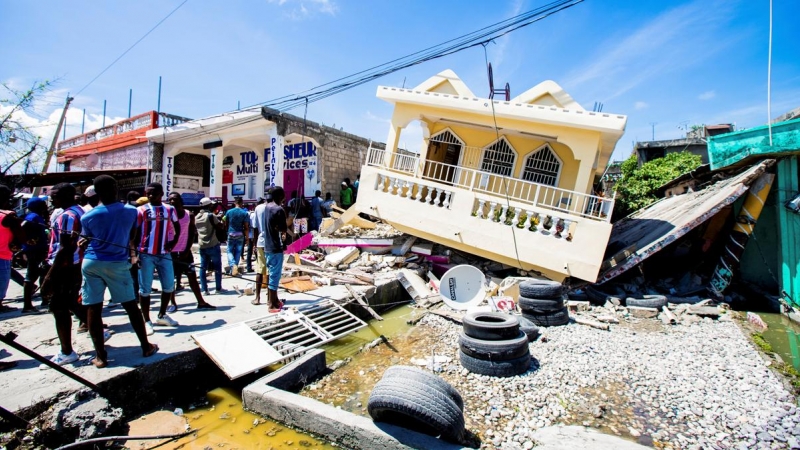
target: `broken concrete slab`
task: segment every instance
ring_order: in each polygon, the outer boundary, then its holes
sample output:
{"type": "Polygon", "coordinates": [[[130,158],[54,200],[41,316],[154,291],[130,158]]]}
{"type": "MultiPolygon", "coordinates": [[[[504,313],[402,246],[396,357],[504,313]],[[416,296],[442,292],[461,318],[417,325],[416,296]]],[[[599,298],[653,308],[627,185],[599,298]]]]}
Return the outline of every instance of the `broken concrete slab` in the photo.
{"type": "Polygon", "coordinates": [[[414,253],[428,256],[433,254],[433,243],[421,243],[419,244],[415,244],[411,247],[410,252],[414,253]]]}
{"type": "Polygon", "coordinates": [[[387,247],[391,247],[393,244],[393,239],[389,238],[375,238],[353,237],[332,238],[320,237],[316,239],[316,245],[321,248],[332,247],[358,247],[362,248],[366,247],[370,248],[387,247]]]}
{"type": "Polygon", "coordinates": [[[243,407],[247,410],[313,434],[335,443],[344,448],[370,450],[378,448],[385,450],[397,450],[416,449],[449,450],[462,449],[462,446],[446,442],[430,436],[385,423],[375,423],[370,419],[342,410],[307,397],[277,389],[257,381],[243,389],[243,407]]]}
{"type": "Polygon", "coordinates": [[[358,258],[359,254],[359,250],[355,247],[346,247],[339,250],[326,256],[325,259],[326,263],[332,266],[337,267],[342,264],[346,264],[351,262],[358,258]]]}
{"type": "Polygon", "coordinates": [[[325,351],[317,348],[308,351],[303,355],[297,359],[264,377],[255,382],[260,383],[279,389],[293,392],[297,392],[302,389],[305,385],[315,380],[327,372],[325,351]]]}
{"type": "Polygon", "coordinates": [[[531,438],[539,444],[534,448],[538,450],[648,450],[651,448],[628,441],[619,437],[608,435],[586,427],[578,426],[559,426],[542,427],[534,432],[531,438]]]}
{"type": "Polygon", "coordinates": [[[57,438],[65,439],[69,442],[88,439],[102,435],[120,425],[123,414],[123,409],[112,407],[106,399],[87,389],[83,389],[65,397],[48,410],[44,415],[45,428],[54,433],[57,438]]]}
{"type": "Polygon", "coordinates": [[[655,308],[647,308],[643,307],[627,306],[628,312],[631,316],[641,318],[655,318],[659,315],[659,310],[655,308]]]}
{"type": "Polygon", "coordinates": [[[409,269],[402,269],[397,272],[397,278],[412,298],[416,301],[432,296],[434,294],[423,279],[415,272],[409,269]]]}

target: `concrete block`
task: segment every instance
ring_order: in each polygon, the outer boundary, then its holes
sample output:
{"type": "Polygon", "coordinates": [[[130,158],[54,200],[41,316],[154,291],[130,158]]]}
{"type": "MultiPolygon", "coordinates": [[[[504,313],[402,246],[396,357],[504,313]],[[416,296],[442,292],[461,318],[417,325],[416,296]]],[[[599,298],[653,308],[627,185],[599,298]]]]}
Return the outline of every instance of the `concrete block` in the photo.
{"type": "Polygon", "coordinates": [[[288,391],[297,392],[307,384],[317,379],[327,372],[325,351],[321,349],[311,349],[297,359],[253,383],[254,384],[264,384],[276,388],[288,391]]]}
{"type": "Polygon", "coordinates": [[[590,305],[588,301],[581,301],[569,300],[567,304],[570,312],[582,312],[589,311],[590,305]]]}
{"type": "Polygon", "coordinates": [[[650,308],[629,306],[627,308],[630,315],[634,317],[643,318],[654,318],[658,316],[659,310],[655,308],[650,308]]]}
{"type": "Polygon", "coordinates": [[[370,419],[331,406],[312,399],[271,387],[261,383],[254,383],[243,389],[243,407],[247,410],[285,424],[305,431],[335,443],[344,448],[359,450],[394,450],[417,449],[446,450],[462,449],[462,446],[446,442],[433,437],[392,425],[374,422],[370,419]]]}
{"type": "Polygon", "coordinates": [[[340,265],[349,263],[358,258],[359,254],[359,250],[355,247],[346,247],[342,249],[325,257],[325,261],[329,264],[335,267],[340,265]]]}

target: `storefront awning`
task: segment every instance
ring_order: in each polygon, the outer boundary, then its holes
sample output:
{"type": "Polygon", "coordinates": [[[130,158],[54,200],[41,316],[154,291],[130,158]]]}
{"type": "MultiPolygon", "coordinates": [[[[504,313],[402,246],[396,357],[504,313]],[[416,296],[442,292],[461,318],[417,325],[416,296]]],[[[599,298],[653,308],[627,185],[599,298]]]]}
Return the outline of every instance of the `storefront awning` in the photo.
{"type": "Polygon", "coordinates": [[[615,254],[608,255],[597,281],[600,285],[614,278],[634,267],[711,218],[746,192],[751,184],[769,167],[774,164],[775,160],[765,160],[740,173],[718,181],[698,191],[663,199],[614,224],[608,246],[609,249],[616,249],[615,254]]]}

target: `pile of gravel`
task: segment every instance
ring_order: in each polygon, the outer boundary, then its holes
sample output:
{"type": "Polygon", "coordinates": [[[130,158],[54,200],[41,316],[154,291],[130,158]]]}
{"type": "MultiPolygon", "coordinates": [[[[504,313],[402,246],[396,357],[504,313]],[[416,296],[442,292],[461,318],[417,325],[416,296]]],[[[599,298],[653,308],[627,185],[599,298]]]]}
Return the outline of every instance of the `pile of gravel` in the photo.
{"type": "Polygon", "coordinates": [[[460,391],[465,401],[467,428],[480,434],[486,447],[533,448],[533,430],[554,424],[575,424],[596,427],[607,433],[625,436],[647,445],[661,444],[663,448],[747,449],[800,448],[800,416],[795,399],[785,388],[778,376],[771,372],[755,348],[733,322],[706,319],[696,324],[664,327],[655,319],[649,321],[655,326],[637,329],[624,323],[608,332],[576,324],[544,329],[543,338],[529,345],[533,361],[530,371],[520,376],[502,379],[468,373],[460,367],[457,356],[459,325],[429,314],[420,324],[434,329],[443,343],[437,352],[453,357],[452,362],[444,365],[440,374],[460,391]]]}

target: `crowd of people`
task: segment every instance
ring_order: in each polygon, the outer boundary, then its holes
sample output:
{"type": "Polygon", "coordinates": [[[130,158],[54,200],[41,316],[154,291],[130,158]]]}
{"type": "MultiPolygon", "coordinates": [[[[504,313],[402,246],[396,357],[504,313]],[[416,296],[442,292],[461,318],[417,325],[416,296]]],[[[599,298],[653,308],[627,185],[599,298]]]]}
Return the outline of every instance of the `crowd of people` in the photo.
{"type": "MultiPolygon", "coordinates": [[[[180,325],[168,314],[178,309],[174,293],[185,275],[198,309],[216,309],[203,297],[210,295],[207,274],[213,271],[216,293],[226,292],[222,285],[223,272],[237,277],[241,260],[245,259],[245,272],[252,272],[255,260],[255,305],[261,305],[262,284],[267,286],[267,304],[270,312],[278,312],[284,307],[278,296],[284,252],[290,241],[320,227],[323,219],[330,216],[336,204],[331,193],[316,192],[310,201],[294,191],[288,204],[283,187],[271,187],[266,197],[248,209],[240,198],[235,198],[233,208],[223,211],[220,204],[206,197],[200,200],[198,213],[194,214],[186,208],[180,194],[173,192],[164,201],[164,188],[158,183],[149,184],[143,193],[129,192],[124,202],[119,201],[118,184],[112,176],[101,175],[81,194],[69,183],[58,184],[50,190],[51,213],[46,198],[32,197],[27,203],[27,213],[22,217],[9,210],[13,191],[0,184],[0,311],[10,309],[3,304],[11,279],[23,286],[23,314],[38,314],[46,307],[52,315],[60,348],[51,361],[61,366],[79,359],[72,345],[73,316],[78,321],[78,332],[88,332],[96,351],[91,364],[100,369],[109,364],[104,342],[111,337],[102,320],[103,306],[108,294],[111,304],[121,304],[140,343],[143,357],[149,357],[160,349],[148,340],[158,327],[176,327],[180,325]],[[11,265],[16,252],[23,255],[26,269],[24,279],[11,265]],[[157,314],[151,316],[151,296],[158,291],[157,314]],[[222,266],[221,242],[227,242],[227,266],[222,266]],[[195,266],[192,247],[197,242],[201,261],[195,266]],[[41,297],[41,310],[32,304],[37,288],[41,297]],[[160,290],[152,286],[157,276],[160,290]]],[[[342,183],[341,204],[348,207],[355,202],[358,184],[346,179],[342,183]]],[[[9,367],[0,361],[0,371],[9,367]]]]}

